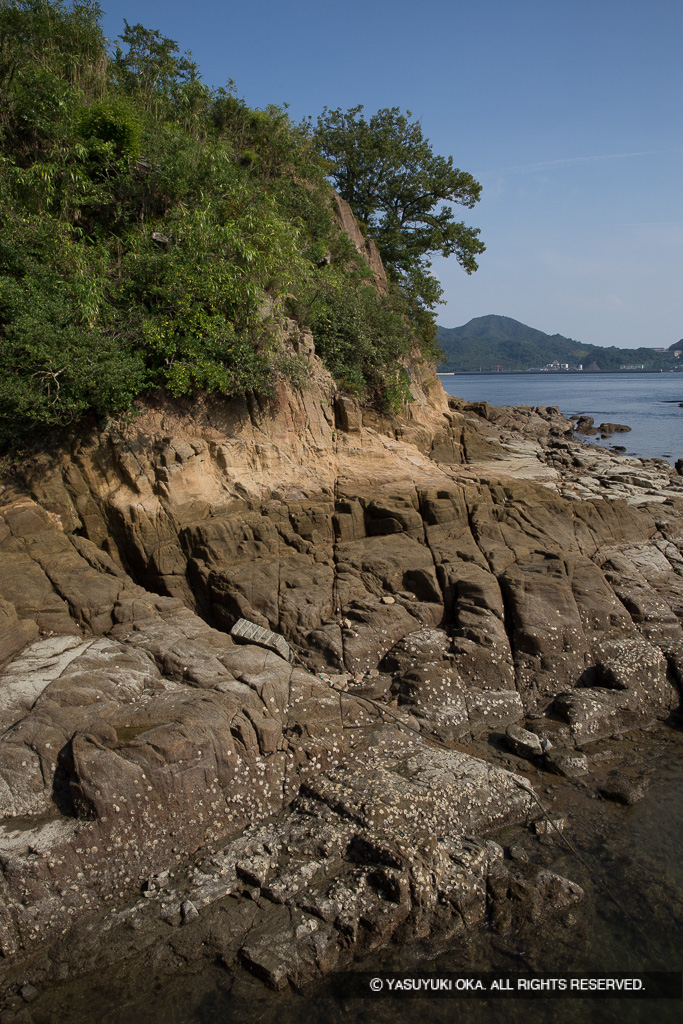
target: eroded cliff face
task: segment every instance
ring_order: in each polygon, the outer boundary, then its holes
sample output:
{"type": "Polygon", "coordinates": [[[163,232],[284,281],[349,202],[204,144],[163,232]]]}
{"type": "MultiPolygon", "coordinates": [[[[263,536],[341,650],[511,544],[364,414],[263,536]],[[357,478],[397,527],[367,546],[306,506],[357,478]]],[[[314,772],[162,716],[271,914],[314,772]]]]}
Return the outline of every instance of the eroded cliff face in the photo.
{"type": "Polygon", "coordinates": [[[274,986],[300,982],[398,934],[424,934],[436,923],[457,931],[494,916],[504,923],[521,888],[537,902],[562,906],[580,897],[578,886],[502,857],[502,849],[485,838],[493,828],[537,816],[539,806],[523,770],[526,762],[566,775],[589,771],[603,740],[676,711],[683,668],[683,508],[679,480],[662,467],[633,461],[630,490],[611,498],[616,473],[589,471],[568,422],[554,409],[503,411],[448,400],[436,381],[414,380],[415,402],[401,418],[381,418],[338,393],[314,356],[311,339],[291,325],[291,343],[312,365],[312,384],[304,391],[282,390],[272,403],[208,401],[198,407],[150,403],[128,428],[82,436],[72,449],[34,459],[4,480],[0,498],[0,973],[9,983],[16,965],[69,930],[71,957],[52,947],[56,973],[94,967],[105,955],[96,938],[107,930],[109,957],[129,955],[158,940],[155,926],[210,919],[214,944],[227,964],[238,960],[274,986]],[[284,635],[296,654],[294,663],[228,635],[240,616],[284,635]],[[515,773],[486,758],[487,741],[507,732],[515,773]],[[136,937],[112,944],[110,935],[132,921],[136,937]]]}

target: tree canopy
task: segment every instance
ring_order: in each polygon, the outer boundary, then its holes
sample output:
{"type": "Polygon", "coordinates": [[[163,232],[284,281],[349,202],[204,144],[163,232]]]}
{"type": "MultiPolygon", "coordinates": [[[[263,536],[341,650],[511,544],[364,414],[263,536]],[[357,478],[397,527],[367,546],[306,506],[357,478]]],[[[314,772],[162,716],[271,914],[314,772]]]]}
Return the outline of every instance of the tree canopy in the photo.
{"type": "Polygon", "coordinates": [[[410,121],[411,112],[402,113],[399,107],[383,108],[366,120],[362,113],[363,105],[345,111],[325,109],[318,118],[314,135],[322,153],[329,161],[329,175],[341,196],[347,200],[368,234],[374,238],[389,274],[407,296],[413,316],[425,326],[425,313],[439,302],[442,291],[438,281],[430,272],[430,257],[438,254],[447,257],[453,255],[469,275],[478,268],[476,257],[486,248],[479,238],[479,230],[456,220],[450,203],[472,208],[480,198],[481,186],[470,174],[455,167],[452,157],[436,156],[418,121],[410,121]]]}

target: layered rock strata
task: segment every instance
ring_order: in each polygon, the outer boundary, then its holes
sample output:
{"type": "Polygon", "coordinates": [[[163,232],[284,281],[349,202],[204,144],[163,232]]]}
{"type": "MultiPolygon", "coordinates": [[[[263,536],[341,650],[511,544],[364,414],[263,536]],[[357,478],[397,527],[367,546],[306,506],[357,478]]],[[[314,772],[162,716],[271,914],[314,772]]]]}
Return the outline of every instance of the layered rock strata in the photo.
{"type": "Polygon", "coordinates": [[[227,965],[238,961],[276,987],[305,981],[394,936],[510,919],[502,908],[513,890],[561,906],[581,896],[572,883],[508,861],[487,836],[501,825],[530,821],[541,813],[523,765],[567,775],[586,773],[602,740],[676,712],[683,673],[683,521],[679,478],[660,463],[620,460],[575,442],[571,424],[554,409],[503,410],[446,399],[438,384],[414,381],[415,402],[401,418],[382,417],[337,394],[315,359],[310,339],[291,326],[291,344],[311,362],[314,383],[303,393],[282,389],[277,401],[147,407],[131,427],[86,435],[70,450],[34,459],[5,479],[0,499],[0,977],[10,986],[30,957],[67,933],[83,937],[82,971],[103,955],[99,937],[134,920],[145,942],[159,941],[156,929],[223,914],[221,954],[227,965]],[[228,632],[241,617],[282,635],[295,653],[294,664],[261,646],[235,643],[228,632]],[[496,737],[522,759],[514,773],[481,758],[496,737]]]}

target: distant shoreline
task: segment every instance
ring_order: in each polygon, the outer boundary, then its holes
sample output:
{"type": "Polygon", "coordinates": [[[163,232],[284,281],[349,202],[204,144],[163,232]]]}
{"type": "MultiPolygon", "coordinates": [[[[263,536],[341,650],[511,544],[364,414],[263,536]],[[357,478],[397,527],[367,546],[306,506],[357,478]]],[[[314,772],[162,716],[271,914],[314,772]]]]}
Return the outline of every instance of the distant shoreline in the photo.
{"type": "Polygon", "coordinates": [[[442,357],[436,361],[441,366],[462,366],[462,373],[498,372],[507,366],[506,373],[570,372],[653,372],[679,370],[679,357],[683,357],[683,339],[667,347],[653,348],[643,345],[633,348],[587,344],[559,334],[549,335],[509,317],[491,314],[474,318],[460,327],[447,328],[437,325],[437,340],[442,350],[442,357]]]}
{"type": "Polygon", "coordinates": [[[683,365],[680,369],[624,370],[537,370],[509,370],[505,371],[485,370],[437,371],[437,376],[492,376],[496,377],[505,376],[526,376],[530,375],[545,376],[575,376],[651,374],[655,375],[668,374],[683,374],[683,365]]]}

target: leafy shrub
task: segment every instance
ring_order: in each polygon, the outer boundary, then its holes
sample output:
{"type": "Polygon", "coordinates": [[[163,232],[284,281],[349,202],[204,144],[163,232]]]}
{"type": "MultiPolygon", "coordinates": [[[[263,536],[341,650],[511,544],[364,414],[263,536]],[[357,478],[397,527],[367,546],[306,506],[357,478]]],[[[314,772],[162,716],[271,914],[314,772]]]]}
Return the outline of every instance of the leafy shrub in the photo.
{"type": "Polygon", "coordinates": [[[70,424],[91,410],[101,413],[124,411],[149,380],[142,357],[107,329],[107,310],[103,298],[103,271],[106,266],[106,254],[96,248],[86,250],[63,225],[37,220],[7,218],[0,236],[0,365],[0,444],[26,439],[36,428],[70,424]]]}
{"type": "Polygon", "coordinates": [[[80,133],[86,141],[96,140],[111,144],[114,155],[118,158],[136,159],[140,154],[141,130],[141,119],[133,106],[118,100],[107,100],[84,108],[78,119],[78,125],[80,133]]]}
{"type": "Polygon", "coordinates": [[[409,389],[401,386],[407,379],[399,360],[410,352],[411,332],[403,317],[388,298],[380,297],[373,286],[349,274],[342,274],[332,270],[327,279],[323,279],[311,305],[307,318],[313,333],[318,353],[342,387],[361,398],[371,398],[394,408],[410,398],[409,389]]]}

